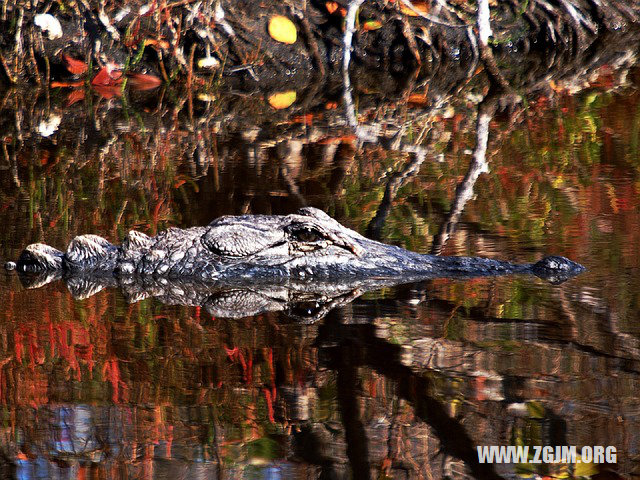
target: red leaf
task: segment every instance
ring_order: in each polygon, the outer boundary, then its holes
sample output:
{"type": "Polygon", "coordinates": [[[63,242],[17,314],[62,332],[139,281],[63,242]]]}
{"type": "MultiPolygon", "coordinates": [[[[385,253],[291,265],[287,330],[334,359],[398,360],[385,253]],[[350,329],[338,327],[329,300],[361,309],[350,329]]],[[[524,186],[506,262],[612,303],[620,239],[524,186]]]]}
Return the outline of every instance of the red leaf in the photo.
{"type": "Polygon", "coordinates": [[[84,90],[82,89],[76,89],[72,91],[68,94],[66,105],[68,107],[80,101],[84,100],[85,94],[84,90]]]}
{"type": "Polygon", "coordinates": [[[109,63],[103,67],[93,79],[91,83],[94,86],[102,85],[107,86],[119,85],[122,81],[122,72],[119,70],[117,70],[115,64],[109,63]]]}
{"type": "Polygon", "coordinates": [[[156,88],[162,84],[161,79],[153,75],[140,73],[129,73],[128,76],[128,81],[132,88],[136,90],[148,90],[156,88]]]}
{"type": "Polygon", "coordinates": [[[75,59],[65,54],[62,54],[63,60],[65,61],[67,70],[71,73],[77,75],[82,74],[86,72],[88,68],[87,64],[81,60],[75,59]]]}
{"type": "Polygon", "coordinates": [[[69,87],[73,88],[80,87],[83,85],[83,81],[67,82],[61,82],[53,81],[55,82],[51,82],[50,87],[53,88],[59,87],[64,88],[69,87]]]}
{"type": "Polygon", "coordinates": [[[95,92],[101,96],[106,99],[110,99],[114,97],[118,97],[122,95],[121,87],[117,85],[95,85],[94,88],[95,92]]]}

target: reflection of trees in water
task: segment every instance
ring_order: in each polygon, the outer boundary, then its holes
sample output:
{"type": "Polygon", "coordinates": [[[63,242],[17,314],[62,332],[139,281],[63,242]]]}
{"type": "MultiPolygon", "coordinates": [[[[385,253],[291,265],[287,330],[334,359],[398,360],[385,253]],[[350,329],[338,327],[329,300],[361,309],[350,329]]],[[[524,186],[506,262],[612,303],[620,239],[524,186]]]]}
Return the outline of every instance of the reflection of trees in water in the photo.
{"type": "MultiPolygon", "coordinates": [[[[0,329],[0,337],[7,339],[9,356],[0,369],[1,393],[8,425],[1,439],[5,461],[21,459],[20,467],[25,469],[40,457],[51,472],[67,465],[113,472],[122,468],[140,477],[146,471],[181,473],[221,470],[229,474],[261,462],[294,461],[293,471],[344,472],[349,469],[375,477],[381,470],[416,479],[430,471],[437,479],[445,471],[464,472],[464,461],[482,479],[493,475],[475,462],[473,446],[515,437],[534,444],[611,444],[628,451],[638,447],[617,426],[617,417],[625,418],[631,428],[640,361],[636,348],[613,356],[609,347],[619,341],[616,332],[597,332],[587,345],[575,337],[574,326],[563,319],[557,301],[542,302],[525,319],[492,316],[489,291],[495,285],[485,281],[475,309],[460,308],[459,302],[440,300],[453,285],[443,279],[424,293],[417,285],[400,288],[397,293],[359,299],[334,311],[322,324],[306,326],[284,322],[274,313],[237,320],[213,319],[203,312],[145,302],[129,306],[105,293],[91,298],[86,305],[64,306],[70,299],[53,291],[21,292],[36,306],[48,305],[48,311],[13,311],[0,329]],[[601,388],[619,403],[602,407],[601,388]],[[412,301],[416,294],[426,297],[421,304],[412,301]]],[[[581,303],[577,286],[567,290],[570,305],[577,310],[581,329],[599,328],[604,323],[601,315],[581,303]]],[[[621,456],[619,468],[628,472],[627,459],[621,456]]],[[[506,281],[497,295],[506,295],[506,281]]]]}

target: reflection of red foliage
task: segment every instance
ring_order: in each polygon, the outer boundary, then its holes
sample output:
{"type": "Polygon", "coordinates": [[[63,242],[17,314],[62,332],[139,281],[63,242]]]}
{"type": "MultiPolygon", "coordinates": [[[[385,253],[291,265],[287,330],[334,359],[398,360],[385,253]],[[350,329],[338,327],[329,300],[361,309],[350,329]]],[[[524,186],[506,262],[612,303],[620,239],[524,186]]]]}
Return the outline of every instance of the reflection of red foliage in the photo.
{"type": "MultiPolygon", "coordinates": [[[[104,98],[109,99],[122,96],[122,81],[123,83],[122,71],[118,69],[116,65],[112,63],[108,63],[102,67],[92,80],[91,85],[94,91],[104,98]]],[[[159,78],[151,74],[135,73],[130,73],[127,75],[129,83],[134,90],[142,91],[157,88],[162,82],[159,78]]],[[[51,83],[51,88],[65,88],[67,87],[75,89],[68,95],[66,105],[70,106],[85,99],[85,93],[82,81],[64,82],[55,81],[51,83]]],[[[87,71],[87,64],[63,54],[63,58],[70,73],[81,74],[87,71]]]]}
{"type": "Polygon", "coordinates": [[[151,89],[156,88],[161,85],[162,81],[157,77],[153,75],[140,73],[131,73],[127,75],[129,85],[136,90],[142,91],[151,89]]]}
{"type": "Polygon", "coordinates": [[[73,89],[69,94],[67,98],[66,107],[70,106],[80,101],[84,100],[85,96],[85,94],[84,90],[80,89],[73,89]]]}
{"type": "Polygon", "coordinates": [[[262,388],[265,398],[268,412],[268,416],[270,423],[275,423],[274,415],[273,402],[272,393],[269,389],[265,388],[262,388]]]}
{"type": "Polygon", "coordinates": [[[100,96],[106,99],[110,99],[114,97],[121,97],[122,93],[121,87],[118,85],[95,85],[94,89],[100,96]]]}
{"type": "Polygon", "coordinates": [[[120,386],[122,385],[126,390],[126,385],[122,382],[120,372],[118,361],[116,357],[112,357],[107,360],[103,366],[102,370],[102,374],[107,380],[111,384],[112,390],[112,401],[117,404],[121,402],[120,393],[120,386]]]}

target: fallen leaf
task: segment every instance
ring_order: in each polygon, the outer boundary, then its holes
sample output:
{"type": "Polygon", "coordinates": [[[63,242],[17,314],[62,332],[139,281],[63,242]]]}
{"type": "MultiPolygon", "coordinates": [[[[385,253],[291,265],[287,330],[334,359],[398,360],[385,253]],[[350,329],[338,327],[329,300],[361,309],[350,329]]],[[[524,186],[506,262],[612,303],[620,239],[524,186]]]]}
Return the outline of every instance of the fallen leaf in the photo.
{"type": "Polygon", "coordinates": [[[42,120],[38,127],[38,131],[40,135],[44,137],[48,137],[52,135],[58,128],[61,122],[62,116],[53,114],[47,118],[42,120]]]}
{"type": "Polygon", "coordinates": [[[410,94],[408,98],[408,103],[414,104],[417,105],[425,105],[429,103],[426,94],[410,94]]]}
{"type": "Polygon", "coordinates": [[[293,22],[286,17],[279,15],[275,15],[269,20],[268,29],[269,35],[275,40],[287,44],[292,44],[296,42],[297,38],[297,30],[293,22]]]}
{"type": "Polygon", "coordinates": [[[71,91],[67,97],[66,106],[68,107],[80,101],[84,100],[85,96],[85,91],[82,89],[76,89],[72,91],[71,91]]]}
{"type": "Polygon", "coordinates": [[[61,54],[66,65],[67,70],[71,73],[77,75],[85,73],[87,70],[87,64],[81,60],[75,59],[65,54],[61,54]]]}
{"type": "Polygon", "coordinates": [[[287,108],[292,105],[295,101],[297,97],[296,91],[292,90],[290,91],[282,92],[278,92],[273,94],[269,96],[267,100],[270,105],[275,109],[283,109],[287,108]]]}
{"type": "Polygon", "coordinates": [[[302,115],[294,117],[292,120],[295,123],[302,123],[308,125],[312,125],[313,123],[313,119],[314,115],[310,113],[308,114],[302,115]]]}
{"type": "Polygon", "coordinates": [[[117,85],[122,82],[122,72],[116,68],[115,64],[109,63],[103,67],[93,79],[91,83],[94,86],[102,85],[106,86],[117,85]]]}
{"type": "Polygon", "coordinates": [[[83,86],[83,81],[63,82],[53,81],[55,82],[51,82],[50,87],[53,88],[67,88],[69,87],[74,88],[83,86]]]}
{"type": "Polygon", "coordinates": [[[44,166],[48,163],[50,156],[50,152],[46,150],[43,150],[40,155],[40,163],[43,167],[44,166]]]}
{"type": "Polygon", "coordinates": [[[147,4],[139,8],[138,13],[141,16],[148,16],[152,15],[155,11],[157,7],[157,0],[154,0],[154,1],[147,4]]]}
{"type": "Polygon", "coordinates": [[[404,14],[408,16],[417,16],[420,14],[427,14],[429,11],[429,5],[425,2],[413,2],[413,10],[404,4],[400,4],[400,11],[404,14]]]}
{"type": "Polygon", "coordinates": [[[144,40],[144,45],[147,46],[157,46],[163,49],[168,49],[170,46],[169,42],[165,40],[161,39],[153,39],[149,38],[144,40]]]}
{"type": "Polygon", "coordinates": [[[345,136],[325,137],[318,140],[316,144],[325,145],[332,144],[336,145],[338,144],[345,143],[352,144],[356,139],[356,135],[343,135],[345,136]]]}
{"type": "Polygon", "coordinates": [[[212,102],[216,100],[218,98],[214,95],[205,93],[201,93],[197,95],[198,100],[205,102],[212,102]]]}
{"type": "Polygon", "coordinates": [[[332,14],[338,10],[339,6],[337,2],[333,1],[327,1],[325,4],[327,10],[329,14],[332,14]]]}
{"type": "Polygon", "coordinates": [[[128,82],[132,87],[133,89],[141,91],[156,88],[162,84],[162,80],[155,75],[140,73],[130,73],[126,76],[128,77],[128,82]]]}
{"type": "Polygon", "coordinates": [[[366,31],[371,31],[376,30],[382,28],[382,23],[379,21],[374,20],[370,20],[363,23],[363,30],[366,31]]]}

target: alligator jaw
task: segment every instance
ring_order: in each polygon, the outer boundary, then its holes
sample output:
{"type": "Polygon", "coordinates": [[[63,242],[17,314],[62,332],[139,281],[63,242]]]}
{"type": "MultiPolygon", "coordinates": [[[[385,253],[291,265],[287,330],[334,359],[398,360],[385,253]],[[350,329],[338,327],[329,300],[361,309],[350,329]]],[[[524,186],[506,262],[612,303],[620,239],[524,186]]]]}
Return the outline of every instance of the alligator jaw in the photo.
{"type": "Polygon", "coordinates": [[[560,284],[585,271],[585,267],[578,263],[561,256],[548,256],[530,266],[531,273],[555,285],[560,284]]]}

